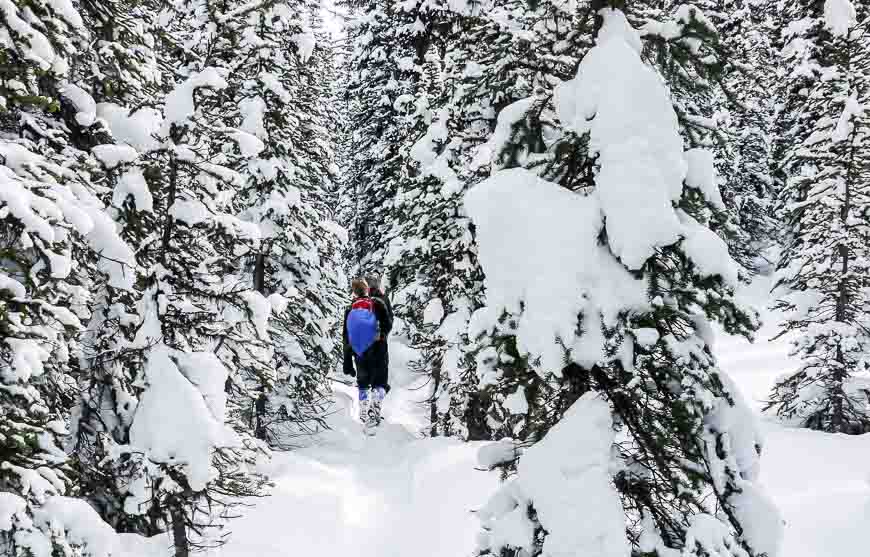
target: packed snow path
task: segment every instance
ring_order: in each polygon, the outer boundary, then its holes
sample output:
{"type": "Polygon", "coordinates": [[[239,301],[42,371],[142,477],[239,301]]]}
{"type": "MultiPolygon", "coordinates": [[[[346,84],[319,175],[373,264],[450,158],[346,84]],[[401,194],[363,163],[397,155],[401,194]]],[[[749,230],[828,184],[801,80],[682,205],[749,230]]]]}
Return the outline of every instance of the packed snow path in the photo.
{"type": "MultiPolygon", "coordinates": [[[[332,429],[314,446],[275,456],[268,470],[275,484],[270,497],[261,500],[240,519],[232,522],[231,542],[217,554],[221,557],[283,557],[289,555],[319,555],[323,557],[473,557],[478,523],[472,511],[482,506],[498,484],[495,475],[475,470],[478,444],[464,444],[448,439],[416,439],[413,433],[422,430],[424,409],[415,402],[424,392],[414,390],[419,382],[406,371],[413,354],[398,341],[390,347],[395,388],[384,406],[386,421],[375,438],[366,438],[355,418],[355,389],[336,383],[336,412],[331,418],[332,429]]],[[[846,557],[866,554],[866,533],[870,528],[870,435],[858,436],[831,435],[784,427],[767,420],[761,422],[766,440],[761,481],[779,507],[787,523],[781,557],[846,557]]],[[[723,368],[732,376],[752,406],[759,409],[776,377],[796,365],[788,358],[788,341],[768,342],[776,330],[776,317],[769,315],[756,343],[720,335],[715,348],[723,368]]],[[[765,298],[769,284],[761,279],[745,294],[758,304],[765,298]]]]}
{"type": "MultiPolygon", "coordinates": [[[[476,470],[476,454],[480,444],[468,444],[448,439],[418,439],[415,434],[422,424],[420,416],[424,408],[415,401],[426,392],[414,390],[415,377],[399,374],[393,378],[394,388],[384,405],[385,420],[374,437],[364,437],[360,423],[351,416],[356,415],[356,389],[336,382],[336,409],[330,420],[332,430],[321,437],[315,446],[275,455],[268,471],[275,484],[270,497],[261,500],[240,519],[232,522],[231,542],[217,553],[222,557],[284,557],[290,555],[319,555],[324,557],[433,557],[473,555],[478,524],[473,511],[483,505],[498,483],[494,474],[476,470]]],[[[393,344],[390,357],[401,371],[404,346],[393,344]]]]}

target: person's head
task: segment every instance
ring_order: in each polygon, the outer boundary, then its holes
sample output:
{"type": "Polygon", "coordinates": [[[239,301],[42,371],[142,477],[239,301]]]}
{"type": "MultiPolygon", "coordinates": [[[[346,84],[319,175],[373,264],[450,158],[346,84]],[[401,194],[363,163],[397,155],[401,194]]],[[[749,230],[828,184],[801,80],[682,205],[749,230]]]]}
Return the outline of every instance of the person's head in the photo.
{"type": "Polygon", "coordinates": [[[359,278],[352,280],[351,285],[352,295],[356,297],[363,297],[368,295],[369,287],[365,279],[359,278]]]}
{"type": "Polygon", "coordinates": [[[381,285],[380,276],[372,274],[366,276],[365,280],[368,286],[372,290],[377,291],[381,291],[381,285]]]}

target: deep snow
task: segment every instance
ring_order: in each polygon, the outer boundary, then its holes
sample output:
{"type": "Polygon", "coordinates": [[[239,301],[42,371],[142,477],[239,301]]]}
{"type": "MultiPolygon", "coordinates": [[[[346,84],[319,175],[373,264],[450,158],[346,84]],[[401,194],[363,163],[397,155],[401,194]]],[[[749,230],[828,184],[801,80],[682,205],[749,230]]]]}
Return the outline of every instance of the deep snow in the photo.
{"type": "MultiPolygon", "coordinates": [[[[398,340],[391,347],[394,389],[385,404],[386,423],[375,438],[365,438],[355,419],[355,389],[336,382],[336,408],[331,420],[332,430],[307,448],[275,456],[269,467],[275,486],[270,497],[260,501],[230,525],[233,532],[229,544],[215,553],[220,557],[277,557],[292,554],[332,557],[416,557],[473,556],[479,524],[473,511],[482,507],[499,484],[496,475],[475,469],[478,444],[463,444],[449,439],[421,439],[416,433],[423,429],[423,407],[416,403],[425,396],[418,379],[406,370],[414,354],[398,340]]],[[[787,522],[781,557],[849,557],[866,553],[865,533],[870,529],[870,435],[855,437],[824,434],[782,426],[762,417],[762,428],[766,437],[761,483],[775,500],[787,522]]],[[[764,314],[765,324],[754,344],[720,334],[715,348],[723,369],[732,376],[751,405],[758,410],[776,377],[796,365],[788,357],[788,340],[768,341],[776,333],[776,315],[764,314]]],[[[759,306],[766,300],[770,281],[760,279],[742,293],[759,306]]]]}

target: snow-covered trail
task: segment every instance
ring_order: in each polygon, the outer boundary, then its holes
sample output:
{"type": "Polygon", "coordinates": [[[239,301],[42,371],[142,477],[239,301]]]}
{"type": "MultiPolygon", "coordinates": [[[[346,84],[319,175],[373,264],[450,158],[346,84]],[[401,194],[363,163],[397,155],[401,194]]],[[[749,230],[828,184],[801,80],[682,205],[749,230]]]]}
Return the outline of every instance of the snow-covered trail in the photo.
{"type": "Polygon", "coordinates": [[[266,471],[275,484],[270,497],[257,501],[255,506],[246,510],[243,517],[231,523],[232,534],[229,544],[215,553],[221,557],[284,557],[288,555],[319,555],[325,557],[433,557],[473,555],[478,523],[472,511],[484,504],[498,484],[496,475],[475,470],[478,444],[468,444],[448,439],[419,439],[423,407],[416,402],[425,392],[415,390],[417,380],[406,372],[407,360],[414,356],[398,341],[391,346],[394,388],[385,402],[383,423],[375,437],[366,438],[358,421],[351,417],[356,414],[355,389],[335,382],[336,408],[330,420],[331,429],[312,446],[288,453],[276,453],[266,471]]]}

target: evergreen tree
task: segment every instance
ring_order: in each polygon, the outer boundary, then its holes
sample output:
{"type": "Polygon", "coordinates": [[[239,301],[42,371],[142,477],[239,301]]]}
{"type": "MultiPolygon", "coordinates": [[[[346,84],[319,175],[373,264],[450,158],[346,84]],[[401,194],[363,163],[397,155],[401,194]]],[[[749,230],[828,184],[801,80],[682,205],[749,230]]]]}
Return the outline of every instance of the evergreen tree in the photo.
{"type": "Polygon", "coordinates": [[[790,41],[786,50],[790,79],[787,85],[788,108],[795,110],[781,143],[780,166],[785,185],[780,193],[783,211],[788,224],[788,237],[779,266],[776,308],[784,312],[783,332],[798,331],[793,350],[803,361],[797,371],[781,379],[774,387],[768,409],[803,426],[828,432],[863,433],[870,430],[870,384],[858,378],[870,365],[867,356],[870,345],[867,290],[870,193],[867,146],[868,118],[870,55],[870,14],[865,6],[842,1],[824,9],[815,1],[796,5],[790,13],[795,22],[788,29],[790,41]]]}
{"type": "Polygon", "coordinates": [[[73,373],[80,350],[79,336],[91,310],[92,269],[121,283],[133,262],[133,251],[117,236],[91,178],[98,167],[97,161],[78,148],[78,132],[93,125],[95,114],[92,100],[74,80],[72,55],[80,50],[88,53],[87,33],[80,13],[68,2],[33,2],[24,7],[10,2],[3,7],[4,41],[4,78],[2,82],[2,184],[0,188],[0,371],[0,497],[5,523],[0,534],[0,554],[14,556],[61,554],[102,555],[103,536],[111,530],[87,503],[76,498],[82,478],[64,450],[69,408],[75,399],[76,389],[73,373]]]}
{"type": "MultiPolygon", "coordinates": [[[[673,67],[661,56],[676,56],[674,44],[661,51],[664,30],[678,32],[695,47],[685,56],[707,56],[694,32],[709,25],[701,12],[692,7],[680,25],[646,20],[643,42],[618,11],[603,11],[595,20],[596,48],[585,54],[576,79],[555,90],[555,110],[563,127],[550,144],[561,147],[561,161],[585,161],[553,174],[561,185],[584,184],[572,195],[524,170],[501,171],[466,195],[487,277],[487,305],[472,317],[475,361],[480,382],[499,405],[496,437],[514,437],[509,449],[485,464],[519,471],[519,481],[508,484],[483,514],[490,532],[484,555],[518,547],[534,555],[566,540],[548,498],[535,505],[535,478],[516,450],[528,447],[531,454],[554,433],[585,391],[593,391],[607,401],[617,433],[613,441],[618,461],[612,480],[625,522],[601,526],[615,537],[625,527],[634,554],[663,554],[674,550],[690,555],[761,555],[775,552],[781,525],[773,517],[768,536],[755,536],[757,517],[747,507],[757,504],[776,514],[753,483],[760,444],[748,410],[728,378],[717,368],[710,345],[709,322],[718,320],[728,332],[750,337],[758,325],[754,314],[735,300],[739,269],[728,255],[726,245],[711,230],[721,199],[713,181],[713,158],[679,137],[688,132],[657,76],[640,61],[640,52],[658,52],[657,68],[673,67]],[[494,245],[517,241],[511,250],[555,250],[553,255],[535,255],[534,263],[552,266],[533,269],[527,280],[494,245]],[[657,180],[673,184],[659,216],[678,224],[674,229],[648,212],[642,218],[628,207],[658,207],[658,201],[636,199],[657,180]],[[524,520],[523,535],[508,541],[496,534],[508,526],[502,520],[524,520]],[[526,225],[530,235],[563,228],[565,236],[525,240],[526,225]],[[697,525],[709,519],[717,523],[715,536],[702,535],[697,525]],[[505,212],[517,219],[515,236],[510,236],[513,223],[494,230],[492,222],[508,223],[505,212]],[[559,312],[549,289],[562,294],[559,312]],[[567,304],[567,287],[574,289],[575,305],[567,304]],[[554,248],[571,237],[571,251],[554,248]],[[644,176],[632,190],[634,168],[644,176]],[[528,205],[528,217],[512,212],[528,205]]],[[[503,110],[491,152],[515,151],[521,134],[504,134],[524,117],[503,110]]],[[[619,4],[637,15],[649,12],[645,2],[619,4]]],[[[613,470],[608,441],[602,449],[606,469],[613,470]]]]}
{"type": "Polygon", "coordinates": [[[256,436],[275,446],[288,448],[296,436],[314,431],[322,424],[328,390],[326,379],[334,364],[334,343],[340,298],[337,250],[344,233],[334,222],[331,208],[335,205],[333,136],[335,121],[329,78],[333,76],[331,53],[320,32],[316,6],[297,2],[279,2],[248,12],[237,31],[240,41],[232,45],[232,80],[240,128],[262,142],[263,149],[252,159],[240,159],[236,167],[246,181],[235,199],[240,218],[255,225],[260,231],[261,242],[242,272],[249,274],[241,279],[269,300],[273,311],[269,330],[274,347],[269,366],[255,377],[248,377],[237,386],[249,399],[256,436]]]}
{"type": "Polygon", "coordinates": [[[232,214],[230,203],[244,179],[230,167],[238,159],[248,157],[253,137],[231,126],[234,118],[222,92],[228,87],[226,62],[233,12],[210,12],[203,6],[176,5],[162,12],[155,56],[161,67],[164,90],[159,110],[106,103],[103,113],[118,144],[94,147],[107,170],[117,221],[124,235],[137,245],[134,288],[123,292],[108,283],[88,332],[87,385],[78,416],[77,451],[90,479],[85,495],[117,530],[152,535],[171,531],[177,556],[186,555],[194,548],[219,544],[223,537],[209,532],[221,526],[241,497],[259,494],[263,479],[250,470],[264,448],[254,440],[238,411],[238,400],[224,390],[238,377],[268,368],[268,301],[235,278],[235,260],[257,247],[258,231],[232,214]],[[235,358],[237,346],[246,346],[246,357],[235,358]]]}

